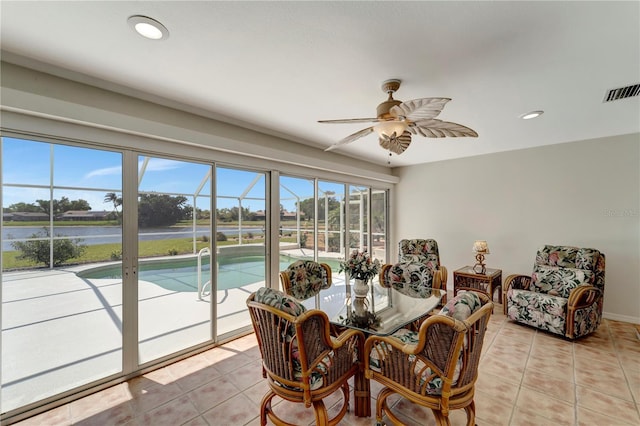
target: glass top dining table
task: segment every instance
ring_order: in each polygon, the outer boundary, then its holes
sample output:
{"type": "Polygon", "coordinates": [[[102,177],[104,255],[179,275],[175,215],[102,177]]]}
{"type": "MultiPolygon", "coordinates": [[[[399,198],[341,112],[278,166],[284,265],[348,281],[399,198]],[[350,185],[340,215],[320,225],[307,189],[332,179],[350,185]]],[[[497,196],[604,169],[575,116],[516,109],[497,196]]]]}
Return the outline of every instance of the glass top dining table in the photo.
{"type": "Polygon", "coordinates": [[[338,312],[330,317],[330,321],[334,326],[350,328],[360,330],[369,335],[389,335],[406,326],[427,316],[441,301],[443,294],[442,290],[434,289],[429,297],[413,297],[391,288],[386,300],[371,302],[371,297],[363,298],[348,295],[344,304],[338,312]]]}

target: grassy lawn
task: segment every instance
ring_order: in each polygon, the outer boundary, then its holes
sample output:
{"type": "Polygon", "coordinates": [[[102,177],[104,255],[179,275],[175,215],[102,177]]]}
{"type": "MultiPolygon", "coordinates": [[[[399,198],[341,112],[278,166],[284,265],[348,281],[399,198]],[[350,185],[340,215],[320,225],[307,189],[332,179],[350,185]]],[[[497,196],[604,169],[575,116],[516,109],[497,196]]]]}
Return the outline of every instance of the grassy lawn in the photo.
{"type": "MultiPolygon", "coordinates": [[[[191,238],[139,241],[139,258],[184,254],[189,254],[193,252],[193,242],[191,238]]],[[[69,265],[85,263],[91,263],[118,260],[122,249],[121,244],[117,243],[89,245],[81,258],[70,259],[64,264],[69,265]]],[[[3,251],[2,267],[4,271],[9,270],[38,267],[43,267],[44,263],[37,263],[31,260],[19,259],[21,251],[3,251]]],[[[119,226],[118,221],[55,221],[53,226],[119,226]]],[[[50,223],[46,221],[14,222],[4,222],[4,226],[48,227],[50,223]]],[[[261,235],[254,238],[250,230],[244,232],[243,243],[257,244],[264,243],[264,239],[261,235]]],[[[226,241],[218,241],[217,246],[234,245],[238,244],[237,236],[232,236],[226,241]]],[[[296,242],[295,234],[287,232],[280,238],[280,242],[296,242]]],[[[243,221],[243,226],[265,226],[264,221],[243,221]]],[[[196,246],[196,251],[209,246],[209,242],[198,240],[196,246]]],[[[192,221],[182,221],[173,226],[179,227],[192,226],[192,221]]],[[[296,221],[284,221],[280,224],[285,228],[296,225],[296,221]]],[[[237,226],[238,222],[220,222],[217,226],[237,226]]],[[[198,225],[207,226],[211,223],[207,220],[198,220],[198,225]]],[[[305,225],[301,223],[303,230],[305,225]]]]}
{"type": "MultiPolygon", "coordinates": [[[[189,254],[193,253],[193,240],[189,238],[183,238],[179,239],[170,239],[139,242],[139,258],[184,254],[189,254]]],[[[118,260],[118,256],[121,255],[121,244],[115,243],[86,246],[87,248],[81,259],[70,259],[65,263],[69,265],[85,263],[94,263],[114,260],[118,260]]],[[[3,254],[3,270],[9,270],[36,267],[43,267],[45,264],[38,264],[30,260],[18,259],[20,251],[5,251],[3,254]]],[[[217,242],[217,246],[235,245],[238,244],[237,238],[230,238],[226,241],[221,241],[217,242]]],[[[260,244],[264,243],[264,238],[245,239],[242,244],[260,244]]],[[[210,246],[209,242],[206,242],[199,239],[196,243],[196,251],[210,246]]],[[[281,238],[280,242],[294,242],[296,238],[281,238]]]]}

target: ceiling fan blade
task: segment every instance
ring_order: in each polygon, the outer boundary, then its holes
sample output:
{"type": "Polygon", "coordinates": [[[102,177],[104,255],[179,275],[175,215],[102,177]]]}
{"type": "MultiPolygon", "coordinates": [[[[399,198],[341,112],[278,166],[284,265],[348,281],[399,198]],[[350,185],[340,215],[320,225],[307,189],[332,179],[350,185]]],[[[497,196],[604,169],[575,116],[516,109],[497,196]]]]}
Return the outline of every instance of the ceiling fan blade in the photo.
{"type": "Polygon", "coordinates": [[[450,101],[450,98],[421,98],[404,102],[399,105],[395,106],[390,109],[390,114],[397,117],[401,116],[413,122],[423,120],[434,118],[439,115],[446,103],[450,101]]]}
{"type": "Polygon", "coordinates": [[[320,120],[317,122],[322,123],[336,123],[341,124],[339,123],[345,124],[350,123],[371,122],[377,122],[380,120],[377,118],[354,118],[352,119],[347,119],[325,120],[320,120]]]}
{"type": "Polygon", "coordinates": [[[411,142],[411,135],[408,131],[404,131],[400,136],[395,136],[395,132],[392,136],[383,135],[379,137],[379,142],[380,146],[394,153],[399,155],[403,153],[409,146],[411,142]]]}
{"type": "Polygon", "coordinates": [[[350,135],[344,138],[336,143],[325,149],[325,151],[329,151],[334,149],[338,147],[352,142],[373,132],[375,128],[371,127],[368,127],[350,135]]]}
{"type": "Polygon", "coordinates": [[[475,131],[465,126],[456,123],[443,121],[436,119],[429,119],[411,123],[408,128],[412,134],[419,134],[425,137],[431,137],[435,138],[446,137],[477,137],[478,135],[475,131]]]}

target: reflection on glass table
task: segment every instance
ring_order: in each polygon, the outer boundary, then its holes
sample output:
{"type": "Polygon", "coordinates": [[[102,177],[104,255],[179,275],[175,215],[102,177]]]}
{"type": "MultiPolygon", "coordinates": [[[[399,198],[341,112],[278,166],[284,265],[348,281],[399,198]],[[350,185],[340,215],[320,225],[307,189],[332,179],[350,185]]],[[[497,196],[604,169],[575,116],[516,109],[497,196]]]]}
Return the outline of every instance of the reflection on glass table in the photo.
{"type": "Polygon", "coordinates": [[[440,290],[432,290],[430,297],[426,298],[415,298],[404,294],[394,289],[389,289],[389,305],[383,309],[377,310],[378,303],[372,305],[371,298],[347,297],[344,304],[337,314],[330,316],[331,321],[335,326],[357,329],[369,334],[382,335],[390,335],[399,329],[425,317],[439,304],[443,294],[440,290]]]}

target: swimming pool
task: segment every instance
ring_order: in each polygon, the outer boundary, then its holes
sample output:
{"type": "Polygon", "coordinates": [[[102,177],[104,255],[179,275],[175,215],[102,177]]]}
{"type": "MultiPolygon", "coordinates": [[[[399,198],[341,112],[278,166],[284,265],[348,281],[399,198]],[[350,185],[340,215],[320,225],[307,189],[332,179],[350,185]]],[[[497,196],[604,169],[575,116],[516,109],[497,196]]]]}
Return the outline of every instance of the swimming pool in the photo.
{"type": "MultiPolygon", "coordinates": [[[[197,258],[195,256],[186,258],[146,260],[140,261],[138,273],[140,280],[151,282],[169,291],[186,292],[197,292],[198,288],[197,273],[197,258]]],[[[265,256],[243,256],[239,257],[218,257],[218,290],[226,290],[241,287],[258,282],[265,281],[265,256]]],[[[112,264],[88,269],[77,273],[78,277],[85,279],[122,279],[122,269],[120,264],[112,264]]],[[[210,269],[209,256],[202,257],[202,282],[208,281],[210,269]]],[[[280,255],[279,264],[279,270],[283,270],[299,258],[286,255],[280,255]]],[[[338,261],[328,261],[334,270],[338,268],[338,261]]]]}

